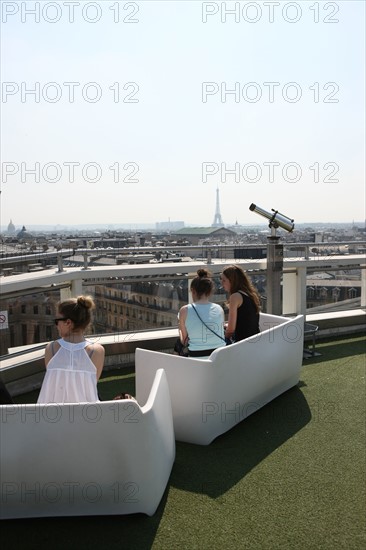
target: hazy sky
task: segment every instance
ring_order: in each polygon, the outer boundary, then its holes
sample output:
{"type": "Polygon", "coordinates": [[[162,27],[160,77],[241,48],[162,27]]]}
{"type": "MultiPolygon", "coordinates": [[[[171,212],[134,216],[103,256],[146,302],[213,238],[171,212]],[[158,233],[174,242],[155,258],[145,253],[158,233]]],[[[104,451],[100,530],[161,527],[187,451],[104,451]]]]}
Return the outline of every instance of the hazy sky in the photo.
{"type": "Polygon", "coordinates": [[[1,94],[1,163],[2,167],[1,224],[6,227],[11,218],[15,225],[106,223],[113,224],[183,220],[188,224],[211,225],[214,219],[217,186],[220,190],[221,212],[224,223],[259,223],[264,220],[248,210],[252,202],[268,210],[275,208],[299,222],[365,220],[364,171],[365,125],[364,89],[365,3],[361,1],[316,2],[312,1],[284,2],[119,1],[66,1],[2,2],[1,94]]]}

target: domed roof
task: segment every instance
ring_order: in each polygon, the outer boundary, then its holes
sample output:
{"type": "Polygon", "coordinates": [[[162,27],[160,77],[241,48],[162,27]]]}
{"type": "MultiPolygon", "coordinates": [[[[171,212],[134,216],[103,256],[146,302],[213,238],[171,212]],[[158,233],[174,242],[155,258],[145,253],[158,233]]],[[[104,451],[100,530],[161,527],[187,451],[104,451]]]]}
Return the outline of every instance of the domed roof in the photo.
{"type": "Polygon", "coordinates": [[[17,238],[20,240],[25,240],[23,241],[31,240],[35,237],[34,236],[26,230],[25,226],[24,225],[19,233],[18,231],[17,238]]]}
{"type": "Polygon", "coordinates": [[[15,226],[12,221],[11,219],[8,225],[7,231],[10,233],[14,233],[15,231],[15,226]]]}

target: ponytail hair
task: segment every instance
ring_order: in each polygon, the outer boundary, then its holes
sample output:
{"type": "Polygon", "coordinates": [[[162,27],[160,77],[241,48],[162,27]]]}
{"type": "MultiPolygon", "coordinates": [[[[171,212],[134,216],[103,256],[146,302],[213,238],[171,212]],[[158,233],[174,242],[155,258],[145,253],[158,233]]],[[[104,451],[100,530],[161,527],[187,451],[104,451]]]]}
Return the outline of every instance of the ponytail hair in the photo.
{"type": "Polygon", "coordinates": [[[210,296],[214,289],[214,284],[210,273],[205,269],[202,268],[197,270],[197,274],[194,278],[191,283],[190,289],[196,292],[198,298],[201,298],[203,296],[210,296]]]}

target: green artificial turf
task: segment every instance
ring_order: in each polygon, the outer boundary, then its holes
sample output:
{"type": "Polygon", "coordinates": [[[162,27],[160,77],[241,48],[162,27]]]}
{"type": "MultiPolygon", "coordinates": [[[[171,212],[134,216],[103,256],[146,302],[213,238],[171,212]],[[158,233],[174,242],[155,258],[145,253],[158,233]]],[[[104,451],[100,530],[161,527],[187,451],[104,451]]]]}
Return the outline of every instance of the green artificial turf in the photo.
{"type": "MultiPolygon", "coordinates": [[[[141,515],[101,517],[56,518],[4,521],[0,523],[1,546],[4,550],[19,549],[106,549],[157,550],[229,549],[272,550],[362,549],[366,546],[365,527],[366,500],[365,495],[365,339],[361,337],[328,341],[316,345],[320,356],[304,360],[300,383],[205,447],[177,442],[175,462],[167,489],[154,517],[141,515]]],[[[102,400],[111,398],[122,391],[134,393],[134,374],[105,373],[99,384],[99,393],[102,400]]]]}

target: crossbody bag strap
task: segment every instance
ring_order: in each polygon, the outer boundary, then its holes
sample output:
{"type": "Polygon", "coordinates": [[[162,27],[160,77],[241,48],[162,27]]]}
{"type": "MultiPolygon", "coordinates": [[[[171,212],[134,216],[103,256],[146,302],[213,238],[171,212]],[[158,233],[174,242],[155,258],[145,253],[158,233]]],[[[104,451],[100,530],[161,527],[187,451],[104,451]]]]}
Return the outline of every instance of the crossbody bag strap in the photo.
{"type": "Polygon", "coordinates": [[[198,312],[193,304],[191,304],[195,312],[200,320],[209,331],[210,331],[216,336],[225,342],[226,342],[225,338],[223,338],[214,331],[203,321],[198,312]]]}

